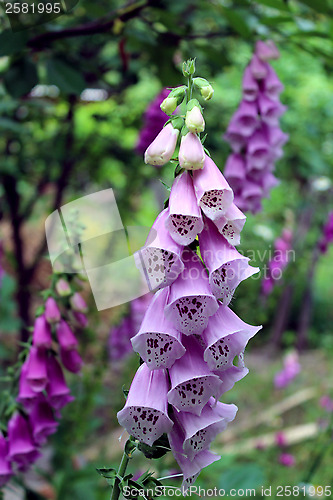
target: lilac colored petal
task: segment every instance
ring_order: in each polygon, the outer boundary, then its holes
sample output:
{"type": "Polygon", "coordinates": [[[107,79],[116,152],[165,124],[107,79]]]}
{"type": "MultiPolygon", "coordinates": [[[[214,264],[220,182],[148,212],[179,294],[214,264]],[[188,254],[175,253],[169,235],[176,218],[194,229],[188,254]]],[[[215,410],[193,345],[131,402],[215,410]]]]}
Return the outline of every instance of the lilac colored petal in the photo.
{"type": "Polygon", "coordinates": [[[263,122],[272,127],[279,126],[279,119],[282,114],[284,114],[287,109],[287,107],[283,105],[279,102],[271,100],[264,94],[260,94],[258,100],[258,105],[261,115],[263,122]]]}
{"type": "Polygon", "coordinates": [[[43,391],[46,387],[48,381],[47,374],[47,351],[43,348],[38,348],[33,345],[30,349],[30,351],[27,363],[27,372],[26,379],[30,386],[33,391],[38,392],[43,391]]]}
{"type": "Polygon", "coordinates": [[[255,52],[259,59],[263,61],[267,61],[273,59],[277,59],[281,56],[276,46],[272,40],[269,40],[265,42],[258,40],[255,47],[255,52]]]}
{"type": "Polygon", "coordinates": [[[186,455],[192,461],[197,454],[204,450],[208,449],[210,445],[217,435],[226,429],[228,423],[235,419],[237,408],[234,404],[226,404],[219,402],[215,402],[214,397],[210,399],[203,409],[200,416],[187,412],[182,411],[176,414],[175,418],[180,424],[185,434],[183,448],[186,455]]]}
{"type": "Polygon", "coordinates": [[[110,357],[113,362],[121,361],[128,355],[133,352],[130,340],[135,334],[138,329],[134,327],[131,315],[130,314],[123,318],[119,325],[113,327],[110,332],[108,346],[109,344],[109,349],[110,357]]]}
{"type": "Polygon", "coordinates": [[[207,154],[205,157],[204,168],[200,171],[195,171],[193,174],[193,182],[198,205],[201,207],[206,216],[213,220],[215,220],[224,215],[230,206],[233,200],[233,194],[232,190],[219,169],[207,154]]]}
{"type": "Polygon", "coordinates": [[[70,394],[70,390],[66,383],[64,375],[62,369],[60,365],[54,356],[50,356],[48,364],[48,374],[49,382],[47,388],[48,401],[51,406],[56,409],[59,410],[70,402],[75,399],[70,394]]]}
{"type": "Polygon", "coordinates": [[[256,103],[244,100],[240,103],[239,107],[232,117],[228,128],[227,133],[231,130],[238,130],[241,136],[246,138],[252,135],[259,123],[258,112],[256,103]]]}
{"type": "Polygon", "coordinates": [[[244,137],[240,132],[238,128],[235,124],[236,123],[231,122],[228,126],[226,134],[224,134],[223,138],[229,143],[231,147],[234,152],[239,153],[243,148],[246,144],[247,138],[244,137]]]}
{"type": "Polygon", "coordinates": [[[18,413],[15,413],[11,418],[8,424],[8,433],[9,449],[8,458],[13,462],[17,463],[19,470],[27,470],[28,467],[39,458],[40,454],[37,450],[33,440],[28,420],[18,413]]]}
{"type": "Polygon", "coordinates": [[[293,467],[295,464],[295,458],[293,455],[286,453],[282,453],[279,457],[279,463],[287,467],[293,467]]]}
{"type": "Polygon", "coordinates": [[[200,415],[204,406],[212,396],[219,398],[222,391],[222,384],[218,377],[210,371],[203,358],[203,349],[195,338],[184,338],[183,341],[186,351],[182,358],[176,360],[174,364],[169,370],[172,387],[168,394],[168,401],[176,408],[180,411],[185,411],[200,415]]]}
{"type": "Polygon", "coordinates": [[[167,401],[168,381],[166,371],[162,369],[158,370],[150,370],[144,362],[138,370],[132,382],[124,408],[116,414],[120,425],[126,429],[128,433],[147,445],[152,445],[162,434],[171,430],[173,424],[167,413],[167,401]]]}
{"type": "Polygon", "coordinates": [[[185,353],[185,349],[181,341],[181,333],[177,331],[164,315],[164,309],[166,305],[169,291],[166,288],[156,293],[145,315],[140,329],[136,336],[131,340],[134,350],[139,353],[142,358],[150,369],[169,368],[179,358],[185,353]]]}
{"type": "Polygon", "coordinates": [[[87,305],[84,299],[80,293],[77,292],[73,294],[73,295],[70,299],[70,304],[73,310],[77,312],[85,313],[89,310],[88,309],[87,305]]]}
{"type": "Polygon", "coordinates": [[[204,340],[207,346],[204,354],[204,358],[211,370],[215,370],[222,371],[232,367],[235,356],[239,356],[243,353],[248,342],[262,327],[249,325],[242,321],[232,310],[227,307],[220,306],[216,314],[210,318],[207,329],[203,333],[204,340]]]}
{"type": "Polygon", "coordinates": [[[167,163],[171,158],[174,153],[179,133],[179,130],[174,128],[170,122],[162,129],[154,140],[146,150],[144,159],[145,163],[157,166],[161,166],[167,163]]]}
{"type": "Polygon", "coordinates": [[[267,78],[269,67],[269,65],[265,62],[261,61],[256,54],[254,54],[250,62],[249,67],[253,76],[256,80],[261,80],[265,78],[267,78]]]}
{"type": "Polygon", "coordinates": [[[184,268],[181,258],[183,247],[176,243],[165,226],[168,219],[169,211],[166,209],[159,214],[152,227],[144,247],[134,254],[136,265],[145,277],[150,290],[155,290],[170,285],[178,276],[182,272],[184,268]]]}
{"type": "Polygon", "coordinates": [[[57,282],[55,286],[57,292],[59,296],[67,296],[71,294],[71,288],[69,284],[65,279],[61,278],[57,281],[57,282]]]}
{"type": "Polygon", "coordinates": [[[214,222],[219,231],[231,245],[238,245],[240,242],[240,234],[244,226],[246,220],[246,216],[242,212],[236,205],[237,204],[233,203],[232,204],[227,211],[226,214],[219,219],[215,220],[214,222]]]}
{"type": "Polygon", "coordinates": [[[202,169],[204,164],[205,155],[203,147],[201,142],[199,138],[196,134],[190,132],[181,138],[181,142],[179,152],[179,163],[181,167],[190,170],[195,170],[202,169]]]}
{"type": "Polygon", "coordinates": [[[8,442],[4,437],[0,431],[0,488],[2,487],[8,482],[12,475],[12,468],[10,462],[8,458],[8,442]]]}
{"type": "Polygon", "coordinates": [[[49,404],[45,401],[37,401],[31,410],[29,416],[30,425],[32,432],[33,438],[36,444],[40,446],[45,444],[48,436],[56,432],[57,428],[59,424],[54,418],[52,409],[49,404]]]}
{"type": "Polygon", "coordinates": [[[257,184],[253,182],[249,181],[248,181],[244,187],[242,194],[243,198],[247,200],[250,199],[256,199],[256,198],[260,201],[263,195],[263,191],[261,187],[257,184]]]}
{"type": "Polygon", "coordinates": [[[262,182],[263,192],[263,196],[268,197],[270,193],[271,189],[275,187],[280,184],[280,182],[271,172],[267,172],[263,177],[262,182]]]}
{"type": "Polygon", "coordinates": [[[231,178],[235,183],[236,180],[240,187],[243,183],[245,178],[245,172],[246,170],[245,165],[245,161],[242,155],[233,153],[235,154],[230,154],[225,165],[224,174],[230,183],[231,178]]]}
{"type": "Polygon", "coordinates": [[[247,147],[247,157],[248,163],[250,167],[260,168],[264,168],[269,160],[270,152],[270,146],[266,134],[261,130],[257,130],[249,140],[247,147]]]}
{"type": "Polygon", "coordinates": [[[54,324],[59,322],[61,318],[61,314],[58,306],[56,300],[52,297],[48,297],[45,303],[45,318],[49,324],[54,324]]]}
{"type": "Polygon", "coordinates": [[[36,392],[32,389],[30,384],[27,379],[28,363],[28,359],[22,366],[19,381],[19,391],[17,401],[21,403],[26,409],[31,407],[34,403],[40,393],[36,392]]]}
{"type": "Polygon", "coordinates": [[[284,87],[273,68],[269,65],[267,65],[267,76],[265,77],[264,84],[264,91],[267,96],[271,99],[274,100],[278,100],[280,93],[283,91],[284,87]]]}
{"type": "Polygon", "coordinates": [[[218,307],[216,299],[212,294],[209,285],[207,273],[200,259],[195,253],[190,250],[185,249],[183,253],[182,259],[185,265],[184,271],[171,286],[168,304],[165,308],[165,312],[166,318],[172,322],[183,334],[188,335],[201,333],[207,325],[209,316],[213,315],[216,311],[218,307]]]}
{"type": "Polygon", "coordinates": [[[268,136],[270,145],[274,147],[281,147],[288,141],[289,137],[289,135],[284,133],[279,127],[267,127],[268,136]]]}
{"type": "Polygon", "coordinates": [[[56,329],[57,336],[60,347],[64,350],[71,350],[76,348],[78,344],[78,342],[74,334],[68,324],[65,320],[61,320],[57,326],[56,329]]]}
{"type": "Polygon", "coordinates": [[[244,72],[242,85],[243,89],[243,98],[248,101],[255,101],[258,95],[259,91],[259,87],[258,83],[252,74],[251,69],[248,65],[244,72]]]}
{"type": "Polygon", "coordinates": [[[61,360],[65,368],[69,371],[73,373],[77,373],[81,370],[83,363],[83,361],[77,350],[73,349],[62,349],[61,348],[60,353],[61,360]]]}
{"type": "Polygon", "coordinates": [[[168,89],[163,89],[156,97],[148,106],[144,116],[144,123],[143,127],[140,132],[139,138],[136,146],[136,150],[139,154],[143,154],[147,148],[161,130],[169,117],[161,110],[160,105],[170,92],[168,89]]]}
{"type": "Polygon", "coordinates": [[[46,348],[50,348],[52,344],[52,338],[50,326],[46,319],[45,315],[41,315],[35,319],[34,329],[33,334],[33,344],[35,347],[46,348]]]}
{"type": "Polygon", "coordinates": [[[176,422],[173,427],[172,433],[168,434],[169,443],[174,457],[180,467],[183,474],[182,491],[184,495],[189,487],[194,484],[202,469],[220,459],[221,457],[207,450],[204,450],[197,454],[192,461],[185,455],[183,448],[184,434],[179,425],[176,422]]]}
{"type": "Polygon", "coordinates": [[[142,322],[144,316],[154,296],[154,293],[146,293],[146,294],[131,301],[130,308],[133,325],[135,332],[139,329],[142,322]]]}
{"type": "Polygon", "coordinates": [[[85,314],[81,312],[73,311],[73,314],[75,319],[79,325],[83,328],[85,328],[88,324],[88,319],[86,315],[85,314]]]}
{"type": "Polygon", "coordinates": [[[244,378],[249,372],[248,368],[246,368],[241,360],[243,356],[238,356],[238,362],[239,366],[232,366],[224,371],[215,371],[214,373],[221,377],[222,383],[222,388],[223,394],[227,392],[233,388],[236,382],[237,382],[244,378]]]}
{"type": "Polygon", "coordinates": [[[165,222],[165,226],[176,243],[184,246],[190,244],[203,229],[203,223],[200,208],[198,207],[191,176],[188,171],[184,171],[181,175],[177,176],[172,186],[169,201],[169,211],[165,222]]]}
{"type": "Polygon", "coordinates": [[[240,254],[234,247],[230,245],[227,241],[218,231],[214,224],[213,224],[206,218],[204,229],[199,237],[199,241],[201,256],[205,263],[209,271],[209,281],[211,289],[215,297],[221,299],[223,305],[228,305],[236,288],[240,282],[246,279],[259,271],[259,268],[254,268],[248,265],[249,259],[240,254]]]}

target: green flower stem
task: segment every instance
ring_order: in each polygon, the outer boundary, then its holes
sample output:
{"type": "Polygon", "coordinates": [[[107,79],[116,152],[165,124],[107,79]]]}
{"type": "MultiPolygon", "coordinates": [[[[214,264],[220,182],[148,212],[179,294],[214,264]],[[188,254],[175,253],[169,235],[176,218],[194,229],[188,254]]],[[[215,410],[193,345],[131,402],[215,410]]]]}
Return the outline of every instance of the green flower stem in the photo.
{"type": "Polygon", "coordinates": [[[192,98],[193,83],[193,79],[192,75],[189,75],[188,78],[188,84],[186,96],[186,105],[192,98]]]}
{"type": "MultiPolygon", "coordinates": [[[[129,458],[125,452],[124,452],[120,463],[118,471],[118,475],[122,478],[124,477],[129,461],[129,458]]],[[[118,500],[120,495],[120,491],[119,484],[120,482],[118,478],[116,478],[115,481],[112,492],[110,500],[118,500]]]]}

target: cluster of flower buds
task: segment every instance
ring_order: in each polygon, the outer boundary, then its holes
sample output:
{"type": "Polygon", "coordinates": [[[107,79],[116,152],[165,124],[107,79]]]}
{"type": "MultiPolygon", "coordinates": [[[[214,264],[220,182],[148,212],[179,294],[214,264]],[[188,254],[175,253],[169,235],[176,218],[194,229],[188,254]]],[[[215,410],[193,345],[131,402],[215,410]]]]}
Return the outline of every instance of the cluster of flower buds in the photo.
{"type": "MultiPolygon", "coordinates": [[[[204,151],[199,134],[205,128],[200,105],[191,95],[193,87],[198,89],[203,97],[210,98],[213,92],[209,83],[203,79],[189,79],[185,123],[182,117],[173,117],[145,153],[145,162],[163,164],[173,156],[179,136],[181,137],[178,159],[177,175],[172,186],[168,206],[159,214],[152,227],[145,246],[138,253],[137,263],[152,290],[156,291],[138,332],[132,339],[132,345],[143,361],[134,378],[124,407],[118,414],[119,423],[136,439],[149,447],[164,434],[167,434],[172,452],[183,473],[183,485],[184,491],[194,482],[202,469],[220,458],[209,450],[212,441],[235,417],[237,409],[236,405],[219,402],[220,397],[249,372],[244,363],[243,353],[248,342],[261,328],[246,324],[228,307],[236,287],[240,282],[259,270],[248,265],[248,259],[239,253],[233,245],[239,243],[240,233],[246,218],[233,203],[233,192],[215,163],[204,151]],[[233,363],[238,356],[238,365],[233,363]],[[196,250],[199,245],[200,258],[196,250]]],[[[192,74],[190,64],[183,73],[192,74]]]]}
{"type": "Polygon", "coordinates": [[[47,297],[43,309],[43,313],[36,318],[33,330],[32,341],[28,354],[21,368],[18,383],[18,394],[17,399],[8,422],[6,436],[0,433],[0,485],[8,481],[15,471],[26,471],[40,456],[40,447],[46,443],[48,436],[56,432],[60,415],[60,410],[74,399],[66,382],[62,367],[73,373],[77,373],[81,370],[82,360],[77,350],[78,341],[70,325],[66,320],[70,316],[79,326],[86,326],[86,317],[87,307],[83,298],[78,292],[73,290],[69,284],[64,278],[60,278],[55,285],[54,290],[46,293],[47,297]]]}
{"type": "Polygon", "coordinates": [[[283,364],[283,369],[275,375],[274,384],[275,388],[280,389],[287,387],[295,378],[300,372],[301,368],[299,361],[299,357],[297,351],[291,351],[284,357],[283,364]]]}
{"type": "Polygon", "coordinates": [[[319,242],[319,248],[321,252],[322,253],[326,253],[329,245],[333,242],[333,212],[330,212],[326,223],[324,226],[322,236],[319,242]]]}
{"type": "Polygon", "coordinates": [[[268,61],[279,57],[279,52],[272,41],[265,42],[258,41],[252,58],[244,73],[243,82],[243,97],[238,109],[232,117],[224,138],[229,142],[233,152],[228,158],[224,172],[225,176],[235,192],[235,202],[240,209],[256,213],[261,210],[261,199],[268,197],[271,189],[279,183],[273,173],[276,161],[283,156],[282,147],[288,139],[288,135],[281,130],[279,124],[279,119],[286,109],[279,101],[279,96],[283,89],[283,86],[274,70],[268,61]]]}
{"type": "Polygon", "coordinates": [[[268,263],[267,268],[267,272],[264,277],[261,284],[262,292],[264,296],[268,296],[272,291],[275,285],[282,277],[284,269],[286,268],[290,260],[290,255],[292,252],[292,242],[293,234],[290,229],[285,228],[283,231],[281,236],[275,240],[274,247],[274,254],[272,258],[268,263]]]}

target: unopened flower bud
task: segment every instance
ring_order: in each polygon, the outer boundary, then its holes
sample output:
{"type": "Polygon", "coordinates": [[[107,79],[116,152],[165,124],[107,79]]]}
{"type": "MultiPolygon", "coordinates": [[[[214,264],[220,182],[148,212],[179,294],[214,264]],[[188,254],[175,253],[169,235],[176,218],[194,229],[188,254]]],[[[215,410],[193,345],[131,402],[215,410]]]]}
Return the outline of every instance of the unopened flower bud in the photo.
{"type": "Polygon", "coordinates": [[[201,111],[200,105],[196,99],[192,99],[187,106],[187,111],[186,116],[185,123],[190,132],[195,133],[203,132],[205,128],[205,122],[203,117],[201,111]]]}
{"type": "Polygon", "coordinates": [[[58,280],[55,286],[57,293],[61,296],[67,296],[71,294],[71,290],[70,286],[68,282],[62,278],[58,280]]]}
{"type": "Polygon", "coordinates": [[[176,146],[177,140],[179,134],[179,130],[174,128],[172,124],[168,123],[160,132],[155,139],[147,149],[145,153],[145,163],[153,165],[161,166],[167,163],[171,158],[174,152],[176,146]]]}
{"type": "Polygon", "coordinates": [[[194,86],[198,88],[202,96],[205,100],[209,100],[213,97],[214,91],[213,87],[210,84],[206,79],[199,77],[193,79],[194,86]]]}
{"type": "Polygon", "coordinates": [[[203,147],[200,140],[198,136],[190,132],[182,137],[180,146],[179,155],[179,162],[181,167],[190,170],[197,170],[203,168],[203,165],[205,157],[203,147]]]}
{"type": "Polygon", "coordinates": [[[182,102],[185,96],[186,90],[186,86],[182,86],[172,89],[168,96],[164,99],[160,106],[162,111],[169,115],[170,115],[175,111],[177,106],[182,102]]]}

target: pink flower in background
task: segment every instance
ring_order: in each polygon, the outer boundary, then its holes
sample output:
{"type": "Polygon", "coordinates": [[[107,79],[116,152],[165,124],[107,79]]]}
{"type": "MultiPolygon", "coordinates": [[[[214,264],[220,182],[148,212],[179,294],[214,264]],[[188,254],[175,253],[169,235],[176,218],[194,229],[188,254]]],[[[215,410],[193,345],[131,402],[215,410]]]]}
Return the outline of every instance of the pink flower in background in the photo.
{"type": "MultiPolygon", "coordinates": [[[[252,59],[244,72],[243,81],[243,98],[238,109],[232,117],[224,137],[229,143],[233,151],[228,159],[225,170],[225,176],[234,191],[236,204],[241,210],[256,213],[262,209],[261,200],[269,196],[270,191],[278,182],[273,173],[275,161],[283,155],[282,147],[289,137],[279,129],[279,119],[287,109],[279,101],[279,95],[282,91],[283,87],[274,70],[267,62],[271,59],[279,58],[279,52],[272,41],[264,42],[258,40],[252,59]]],[[[265,288],[269,288],[268,283],[265,288]]]]}
{"type": "Polygon", "coordinates": [[[329,245],[333,242],[333,212],[328,213],[328,218],[326,223],[323,228],[323,232],[322,237],[319,242],[319,246],[320,250],[322,253],[326,253],[329,245]]]}
{"type": "Polygon", "coordinates": [[[281,455],[279,457],[279,463],[284,466],[287,467],[293,467],[295,464],[295,458],[292,454],[286,453],[281,453],[281,455]]]}
{"type": "Polygon", "coordinates": [[[262,281],[261,286],[262,292],[264,296],[268,296],[272,291],[275,285],[282,277],[284,269],[286,268],[290,260],[290,256],[292,249],[292,239],[293,235],[291,229],[284,229],[281,236],[275,240],[274,247],[274,254],[272,259],[268,262],[267,266],[267,270],[262,281]]]}
{"type": "Polygon", "coordinates": [[[287,387],[295,378],[299,374],[301,370],[301,366],[299,362],[299,357],[297,351],[292,351],[285,356],[283,362],[283,369],[275,375],[274,384],[275,388],[280,389],[287,387]]]}
{"type": "Polygon", "coordinates": [[[333,412],[333,399],[332,399],[327,395],[325,395],[320,398],[320,406],[328,412],[331,413],[333,412]]]}
{"type": "Polygon", "coordinates": [[[145,113],[144,118],[144,123],[143,127],[140,132],[139,138],[136,146],[136,150],[138,154],[143,154],[148,147],[154,140],[163,127],[166,122],[169,118],[167,114],[163,112],[160,108],[160,106],[163,101],[168,95],[170,91],[165,88],[158,95],[149,105],[145,113]]]}

